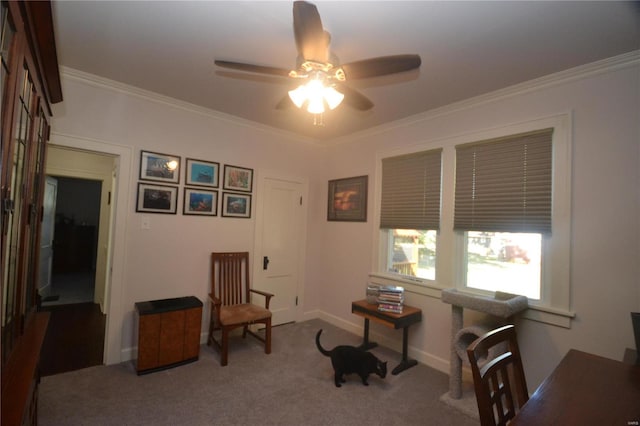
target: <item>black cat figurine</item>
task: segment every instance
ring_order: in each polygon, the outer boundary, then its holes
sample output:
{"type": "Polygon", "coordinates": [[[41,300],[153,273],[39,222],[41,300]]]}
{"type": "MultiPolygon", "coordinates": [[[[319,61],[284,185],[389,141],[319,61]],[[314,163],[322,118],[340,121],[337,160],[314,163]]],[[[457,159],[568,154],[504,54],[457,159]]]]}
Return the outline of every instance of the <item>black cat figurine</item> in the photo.
{"type": "Polygon", "coordinates": [[[322,330],[321,328],[316,335],[316,344],[318,349],[322,354],[331,358],[331,362],[334,370],[334,379],[336,387],[341,387],[341,383],[345,383],[344,375],[354,373],[359,375],[364,385],[368,386],[367,380],[369,375],[373,373],[377,374],[380,378],[385,378],[387,371],[387,362],[382,362],[374,355],[358,347],[343,345],[337,346],[331,350],[325,350],[320,343],[320,337],[322,330]]]}

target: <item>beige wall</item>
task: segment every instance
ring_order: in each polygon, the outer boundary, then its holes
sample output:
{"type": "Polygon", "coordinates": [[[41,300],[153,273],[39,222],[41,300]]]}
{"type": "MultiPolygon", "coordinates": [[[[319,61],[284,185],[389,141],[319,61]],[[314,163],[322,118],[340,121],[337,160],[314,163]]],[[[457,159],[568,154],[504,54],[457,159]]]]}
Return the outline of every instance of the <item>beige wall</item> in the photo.
{"type": "MultiPolygon", "coordinates": [[[[350,301],[362,298],[374,258],[372,246],[377,229],[370,213],[367,223],[326,222],[327,180],[349,176],[370,175],[369,212],[376,208],[373,194],[377,153],[558,114],[573,115],[573,155],[571,307],[577,314],[569,329],[527,320],[518,323],[530,387],[534,388],[551,370],[570,347],[620,359],[625,348],[633,345],[629,311],[640,310],[639,265],[640,241],[640,158],[638,116],[640,109],[640,61],[637,56],[625,64],[560,79],[549,79],[412,118],[323,146],[313,145],[285,134],[226,117],[150,97],[131,94],[121,88],[115,90],[109,85],[63,73],[65,101],[54,113],[52,143],[64,143],[71,136],[77,146],[110,147],[131,153],[128,163],[126,192],[119,194],[119,202],[127,204],[117,220],[126,228],[120,294],[111,301],[122,306],[113,335],[118,336],[109,363],[130,358],[133,345],[133,305],[136,301],[194,294],[204,301],[208,286],[208,253],[214,250],[253,249],[254,221],[150,214],[151,230],[141,230],[141,215],[135,212],[135,189],[140,149],[149,150],[301,176],[310,181],[304,307],[307,318],[321,317],[356,333],[362,329],[361,320],[351,314],[350,301]]],[[[423,362],[446,371],[449,354],[450,308],[437,298],[408,293],[407,301],[424,309],[424,321],[411,329],[410,354],[423,362]]],[[[373,326],[372,333],[399,348],[400,334],[373,326]]]]}

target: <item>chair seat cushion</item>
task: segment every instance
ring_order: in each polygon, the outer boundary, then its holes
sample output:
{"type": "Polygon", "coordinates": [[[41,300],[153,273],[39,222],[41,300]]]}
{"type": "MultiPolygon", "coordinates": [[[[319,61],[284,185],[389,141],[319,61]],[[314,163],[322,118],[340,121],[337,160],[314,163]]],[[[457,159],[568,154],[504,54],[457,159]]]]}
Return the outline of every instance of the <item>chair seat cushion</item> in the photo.
{"type": "Polygon", "coordinates": [[[269,310],[253,304],[237,304],[239,305],[221,306],[220,311],[220,323],[225,326],[248,323],[257,322],[271,317],[272,315],[269,310]]]}

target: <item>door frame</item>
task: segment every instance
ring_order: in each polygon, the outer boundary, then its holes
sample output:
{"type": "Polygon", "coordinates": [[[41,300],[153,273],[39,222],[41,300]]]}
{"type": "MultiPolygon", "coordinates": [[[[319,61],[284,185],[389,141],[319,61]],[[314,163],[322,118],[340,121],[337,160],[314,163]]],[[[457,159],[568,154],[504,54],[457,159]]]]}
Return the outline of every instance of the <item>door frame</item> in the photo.
{"type": "Polygon", "coordinates": [[[96,153],[113,155],[116,169],[111,200],[112,210],[107,261],[107,278],[105,296],[105,303],[107,316],[106,323],[103,359],[106,365],[121,363],[122,359],[122,352],[121,331],[124,323],[123,302],[124,276],[126,264],[126,231],[127,213],[129,209],[129,189],[131,185],[132,174],[133,148],[128,146],[118,145],[102,141],[58,133],[52,130],[49,145],[55,145],[60,147],[96,153]]]}
{"type": "MultiPolygon", "coordinates": [[[[85,168],[77,169],[69,165],[63,165],[51,160],[53,155],[50,149],[47,156],[46,171],[46,177],[67,178],[83,181],[101,182],[99,200],[100,205],[98,221],[98,233],[95,247],[96,251],[94,285],[94,296],[93,303],[99,304],[102,313],[106,313],[106,289],[109,273],[107,264],[109,244],[109,232],[111,224],[112,208],[110,201],[110,194],[113,190],[113,184],[115,161],[115,156],[104,156],[95,152],[71,150],[79,155],[75,160],[90,162],[101,161],[95,159],[103,157],[107,159],[103,165],[109,164],[108,170],[97,166],[96,171],[85,168]]],[[[49,148],[55,148],[56,152],[72,151],[67,148],[52,144],[49,148]]]]}
{"type": "MultiPolygon", "coordinates": [[[[294,315],[295,321],[299,321],[303,320],[306,257],[309,182],[307,178],[281,173],[283,172],[256,170],[257,194],[265,194],[265,180],[268,179],[295,183],[301,185],[301,190],[303,199],[302,206],[302,218],[300,226],[300,234],[298,244],[298,251],[300,254],[297,267],[297,276],[296,291],[298,299],[294,315]]],[[[256,289],[264,289],[261,282],[257,279],[262,269],[262,261],[257,254],[262,252],[262,241],[264,222],[264,195],[256,197],[255,208],[255,213],[256,221],[255,226],[252,275],[253,284],[256,289]]]]}

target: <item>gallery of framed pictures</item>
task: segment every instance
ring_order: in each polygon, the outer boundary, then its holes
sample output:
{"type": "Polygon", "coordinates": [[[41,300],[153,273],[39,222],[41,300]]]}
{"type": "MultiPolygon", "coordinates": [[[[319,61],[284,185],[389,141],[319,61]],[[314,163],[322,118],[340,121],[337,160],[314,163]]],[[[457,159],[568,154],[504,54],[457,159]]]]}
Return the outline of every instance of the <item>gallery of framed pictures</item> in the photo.
{"type": "Polygon", "coordinates": [[[328,206],[327,221],[333,221],[367,222],[367,207],[368,175],[348,178],[330,180],[328,190],[328,206]]]}
{"type": "MultiPolygon", "coordinates": [[[[218,205],[220,201],[221,216],[235,218],[250,218],[253,181],[253,169],[239,166],[224,165],[223,173],[220,177],[221,166],[219,162],[190,158],[186,157],[184,167],[184,182],[182,204],[182,215],[218,217],[218,205]],[[225,191],[220,198],[216,189],[220,187],[219,179],[222,179],[222,187],[225,191]]],[[[179,189],[182,164],[181,157],[177,155],[140,150],[140,170],[136,206],[136,212],[153,213],[176,214],[179,201],[179,189]]]]}

